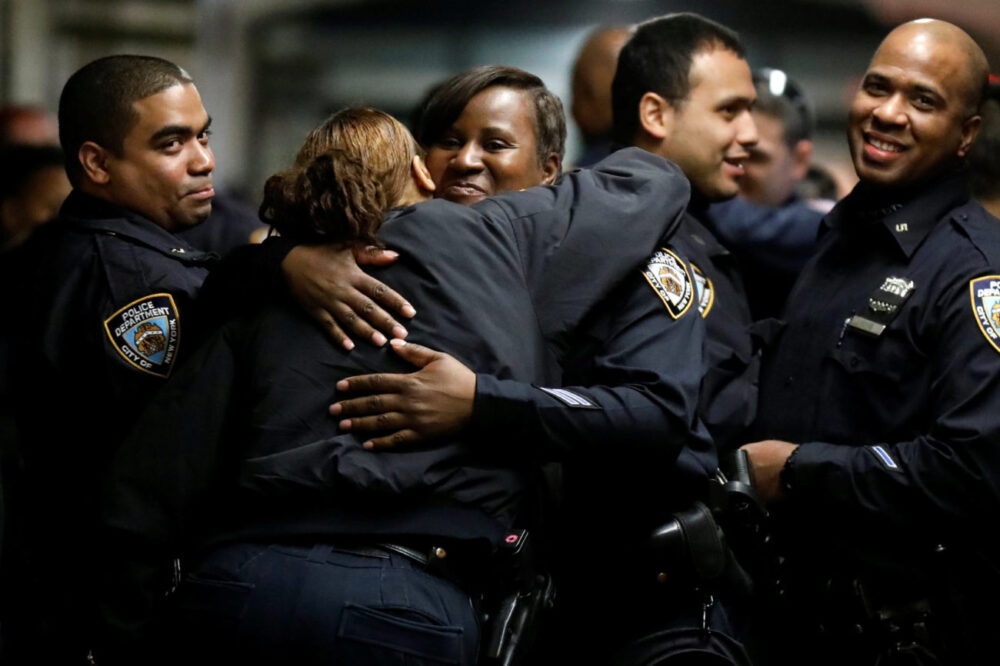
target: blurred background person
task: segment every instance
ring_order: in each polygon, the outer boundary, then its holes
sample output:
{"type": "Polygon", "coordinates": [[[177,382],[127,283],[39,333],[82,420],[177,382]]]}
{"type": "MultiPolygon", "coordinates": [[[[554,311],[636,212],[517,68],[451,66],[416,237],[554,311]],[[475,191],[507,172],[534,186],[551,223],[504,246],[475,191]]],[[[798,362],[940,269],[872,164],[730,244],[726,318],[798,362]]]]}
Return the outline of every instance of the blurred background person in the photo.
{"type": "Polygon", "coordinates": [[[753,109],[753,118],[758,129],[759,139],[744,164],[745,173],[740,182],[740,197],[711,206],[705,223],[739,260],[744,272],[747,296],[754,320],[778,316],[797,274],[814,249],[821,218],[833,203],[816,203],[801,197],[797,190],[807,177],[813,152],[811,137],[814,123],[811,107],[798,85],[781,70],[762,67],[753,74],[758,100],[753,109]]]}
{"type": "Polygon", "coordinates": [[[970,177],[973,194],[994,217],[1000,218],[1000,78],[991,75],[987,98],[981,107],[982,122],[981,129],[969,155],[970,177]]]}
{"type": "Polygon", "coordinates": [[[6,252],[22,244],[35,228],[53,219],[71,188],[65,172],[63,152],[58,146],[40,145],[9,145],[0,148],[0,252],[6,252]]]}
{"type": "Polygon", "coordinates": [[[574,164],[579,167],[589,166],[606,156],[612,149],[612,125],[611,84],[616,70],[619,53],[630,35],[630,28],[623,26],[603,26],[592,32],[581,48],[572,70],[572,91],[571,114],[580,132],[583,144],[581,155],[574,164]]]}
{"type": "Polygon", "coordinates": [[[58,125],[54,115],[40,106],[23,104],[0,107],[0,146],[14,145],[59,146],[58,125]]]}

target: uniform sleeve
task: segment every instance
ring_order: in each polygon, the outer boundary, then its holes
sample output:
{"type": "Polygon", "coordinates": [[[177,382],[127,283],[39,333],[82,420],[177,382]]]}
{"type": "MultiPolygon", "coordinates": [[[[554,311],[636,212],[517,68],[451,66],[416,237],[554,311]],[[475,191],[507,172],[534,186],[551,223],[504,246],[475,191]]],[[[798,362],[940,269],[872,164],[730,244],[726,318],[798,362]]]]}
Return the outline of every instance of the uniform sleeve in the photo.
{"type": "Polygon", "coordinates": [[[633,270],[649,257],[659,242],[676,228],[689,201],[690,187],[680,168],[661,157],[637,148],[627,148],[614,153],[590,169],[566,173],[556,185],[498,196],[476,206],[484,213],[488,224],[509,224],[523,265],[525,279],[535,304],[542,335],[558,350],[565,351],[571,333],[591,309],[604,298],[633,270]]]}
{"type": "Polygon", "coordinates": [[[196,522],[195,508],[206,506],[223,456],[237,367],[227,328],[207,342],[156,395],[113,460],[106,480],[100,520],[110,548],[104,559],[105,568],[100,605],[100,663],[141,663],[143,659],[132,651],[145,642],[157,628],[156,614],[169,584],[173,559],[180,556],[196,522]]]}
{"type": "Polygon", "coordinates": [[[639,455],[640,459],[671,464],[686,447],[710,470],[716,466],[707,435],[696,416],[698,389],[702,372],[703,323],[694,305],[674,319],[638,271],[612,294],[604,314],[586,327],[583,341],[574,346],[574,358],[567,360],[564,387],[546,387],[478,375],[471,439],[492,447],[536,459],[565,459],[570,456],[600,454],[617,449],[639,455]]]}
{"type": "Polygon", "coordinates": [[[936,367],[930,393],[923,402],[930,412],[926,415],[927,433],[906,441],[860,441],[851,446],[809,441],[800,447],[785,470],[790,498],[797,507],[805,506],[812,510],[814,519],[832,524],[873,524],[877,528],[918,528],[931,534],[946,534],[953,530],[968,533],[968,526],[993,520],[1000,503],[1000,349],[980,328],[970,295],[970,282],[964,281],[931,306],[930,312],[940,323],[932,362],[936,367]]]}

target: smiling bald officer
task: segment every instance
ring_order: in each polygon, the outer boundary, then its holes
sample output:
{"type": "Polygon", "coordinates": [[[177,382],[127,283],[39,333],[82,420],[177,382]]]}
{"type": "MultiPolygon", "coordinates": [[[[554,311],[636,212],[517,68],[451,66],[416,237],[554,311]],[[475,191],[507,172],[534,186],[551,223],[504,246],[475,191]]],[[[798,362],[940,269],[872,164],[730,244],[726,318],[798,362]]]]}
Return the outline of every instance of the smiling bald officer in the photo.
{"type": "Polygon", "coordinates": [[[771,501],[791,564],[792,612],[780,620],[775,646],[796,646],[773,663],[801,663],[804,653],[816,664],[995,664],[996,599],[1000,586],[1000,556],[988,537],[1000,503],[1000,226],[969,195],[962,166],[981,123],[978,109],[989,71],[982,51],[967,34],[947,22],[922,20],[903,24],[888,35],[874,55],[851,107],[848,139],[860,185],[827,216],[818,252],[802,273],[786,307],[787,325],[765,361],[761,380],[758,434],[771,439],[746,445],[764,498],[771,501]]]}

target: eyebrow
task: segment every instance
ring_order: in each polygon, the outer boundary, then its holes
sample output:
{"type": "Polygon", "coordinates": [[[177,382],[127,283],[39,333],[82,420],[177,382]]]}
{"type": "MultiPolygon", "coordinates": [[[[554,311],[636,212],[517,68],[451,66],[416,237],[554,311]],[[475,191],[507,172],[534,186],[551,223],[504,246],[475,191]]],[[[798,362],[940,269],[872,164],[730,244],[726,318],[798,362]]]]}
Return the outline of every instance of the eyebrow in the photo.
{"type": "MultiPolygon", "coordinates": [[[[189,136],[194,134],[192,127],[185,125],[168,125],[161,128],[151,136],[150,142],[155,142],[161,139],[171,136],[189,136]]],[[[197,134],[200,134],[208,130],[212,122],[211,116],[209,116],[205,124],[198,130],[197,134]]]]}

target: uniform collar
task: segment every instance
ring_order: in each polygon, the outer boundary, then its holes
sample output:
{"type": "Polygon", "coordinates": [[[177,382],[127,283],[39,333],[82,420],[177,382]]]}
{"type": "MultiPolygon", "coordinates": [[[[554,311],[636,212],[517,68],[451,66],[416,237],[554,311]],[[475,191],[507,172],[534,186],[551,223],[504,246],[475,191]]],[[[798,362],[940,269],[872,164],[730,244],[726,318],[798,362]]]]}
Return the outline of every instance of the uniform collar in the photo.
{"type": "Polygon", "coordinates": [[[64,202],[60,210],[59,217],[69,221],[74,229],[87,232],[123,237],[139,244],[186,263],[200,264],[216,260],[218,255],[196,249],[186,242],[145,217],[112,203],[77,190],[73,190],[64,202]]]}
{"type": "Polygon", "coordinates": [[[703,248],[706,254],[711,257],[719,257],[731,255],[730,251],[719,241],[710,229],[710,224],[705,221],[708,217],[708,201],[696,200],[692,196],[692,203],[680,223],[680,230],[687,235],[703,248]]]}
{"type": "Polygon", "coordinates": [[[881,227],[905,256],[909,259],[945,213],[967,200],[970,196],[965,169],[949,171],[936,179],[904,190],[888,190],[859,183],[851,193],[835,206],[823,221],[824,228],[840,228],[846,233],[858,232],[864,234],[874,225],[881,227]]]}

